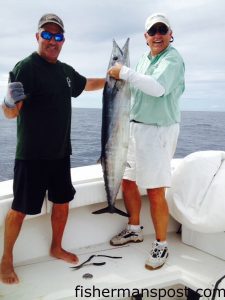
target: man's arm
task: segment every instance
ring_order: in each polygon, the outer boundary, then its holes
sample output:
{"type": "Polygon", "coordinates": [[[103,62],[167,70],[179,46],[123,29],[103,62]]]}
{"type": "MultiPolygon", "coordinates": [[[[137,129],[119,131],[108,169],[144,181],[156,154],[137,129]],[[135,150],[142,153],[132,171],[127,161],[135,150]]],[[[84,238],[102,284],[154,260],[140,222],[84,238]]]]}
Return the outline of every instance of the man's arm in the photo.
{"type": "Polygon", "coordinates": [[[162,96],[165,92],[165,88],[150,75],[147,75],[141,74],[127,67],[117,63],[112,67],[108,70],[108,72],[109,76],[113,77],[118,80],[119,79],[125,80],[135,87],[139,89],[148,95],[155,96],[153,97],[158,97],[162,96]]]}
{"type": "Polygon", "coordinates": [[[10,119],[12,118],[16,118],[18,116],[23,104],[22,100],[21,102],[18,102],[15,106],[14,108],[8,108],[3,102],[2,107],[3,111],[5,116],[10,119]]]}
{"type": "Polygon", "coordinates": [[[105,78],[87,78],[87,81],[85,87],[85,91],[91,91],[98,90],[103,88],[105,84],[105,78]]]}

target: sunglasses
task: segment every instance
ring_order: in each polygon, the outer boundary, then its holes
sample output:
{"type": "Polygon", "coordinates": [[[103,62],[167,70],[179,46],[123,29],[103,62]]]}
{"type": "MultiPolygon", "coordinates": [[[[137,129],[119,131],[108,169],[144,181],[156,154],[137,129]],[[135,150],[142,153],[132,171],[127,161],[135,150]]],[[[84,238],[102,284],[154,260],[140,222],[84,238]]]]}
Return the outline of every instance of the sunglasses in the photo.
{"type": "Polygon", "coordinates": [[[162,24],[163,25],[156,25],[151,27],[147,32],[149,36],[153,36],[157,33],[162,34],[160,35],[165,35],[167,34],[169,29],[166,25],[162,24]]]}
{"type": "Polygon", "coordinates": [[[41,33],[41,37],[46,40],[50,41],[52,38],[53,37],[55,38],[53,39],[57,42],[62,42],[64,39],[64,35],[62,33],[58,33],[54,34],[47,31],[42,31],[41,33]]]}

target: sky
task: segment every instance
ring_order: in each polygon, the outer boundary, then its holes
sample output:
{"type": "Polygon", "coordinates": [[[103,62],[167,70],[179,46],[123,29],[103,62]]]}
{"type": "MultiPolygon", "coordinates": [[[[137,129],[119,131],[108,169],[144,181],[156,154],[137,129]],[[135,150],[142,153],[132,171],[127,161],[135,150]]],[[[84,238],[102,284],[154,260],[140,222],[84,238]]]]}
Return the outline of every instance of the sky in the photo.
{"type": "MultiPolygon", "coordinates": [[[[36,1],[26,0],[8,0],[1,6],[0,15],[0,38],[1,42],[0,53],[0,99],[3,99],[6,92],[8,74],[17,62],[37,50],[37,44],[35,36],[39,19],[44,13],[55,13],[61,17],[65,26],[65,42],[59,59],[73,66],[78,72],[86,77],[105,77],[112,48],[112,42],[114,38],[121,47],[130,36],[130,55],[131,67],[134,68],[143,52],[148,50],[144,37],[144,26],[146,18],[151,14],[157,12],[165,13],[169,18],[173,32],[174,40],[173,45],[180,53],[184,59],[186,70],[186,89],[181,99],[181,110],[212,111],[225,111],[225,0],[112,0],[56,0],[52,1],[40,0],[36,1]]],[[[102,108],[102,91],[96,92],[83,92],[81,96],[73,100],[73,107],[85,107],[102,108]]]]}

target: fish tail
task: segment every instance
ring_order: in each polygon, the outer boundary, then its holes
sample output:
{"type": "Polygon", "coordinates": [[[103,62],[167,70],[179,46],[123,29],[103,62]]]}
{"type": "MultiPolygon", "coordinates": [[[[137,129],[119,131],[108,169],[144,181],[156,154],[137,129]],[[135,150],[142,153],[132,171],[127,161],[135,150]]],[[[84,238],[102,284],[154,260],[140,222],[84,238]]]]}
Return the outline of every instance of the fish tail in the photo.
{"type": "Polygon", "coordinates": [[[118,214],[125,217],[129,217],[129,214],[113,206],[108,206],[108,207],[98,210],[94,212],[92,212],[92,214],[96,214],[109,213],[113,214],[114,213],[118,214]]]}

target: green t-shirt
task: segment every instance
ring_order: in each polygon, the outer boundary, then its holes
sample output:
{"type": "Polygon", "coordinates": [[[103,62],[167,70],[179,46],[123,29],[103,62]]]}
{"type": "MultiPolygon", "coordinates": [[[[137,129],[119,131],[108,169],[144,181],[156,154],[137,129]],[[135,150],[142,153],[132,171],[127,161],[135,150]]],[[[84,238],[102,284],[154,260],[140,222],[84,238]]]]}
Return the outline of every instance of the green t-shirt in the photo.
{"type": "Polygon", "coordinates": [[[149,53],[150,52],[144,54],[141,58],[135,70],[141,74],[150,75],[160,83],[165,89],[165,93],[160,97],[156,97],[148,95],[136,88],[132,87],[131,90],[132,100],[131,119],[139,122],[161,126],[168,126],[180,122],[180,116],[179,99],[183,92],[185,87],[184,80],[184,73],[185,69],[183,59],[175,48],[169,46],[162,52],[153,58],[149,53]]]}
{"type": "Polygon", "coordinates": [[[23,60],[17,63],[13,70],[13,81],[17,81],[22,82],[27,99],[25,99],[23,105],[17,118],[17,138],[16,159],[59,159],[72,154],[70,137],[71,125],[71,97],[78,97],[84,89],[86,82],[86,78],[77,73],[72,67],[59,61],[54,64],[49,63],[35,52],[23,60]]]}

